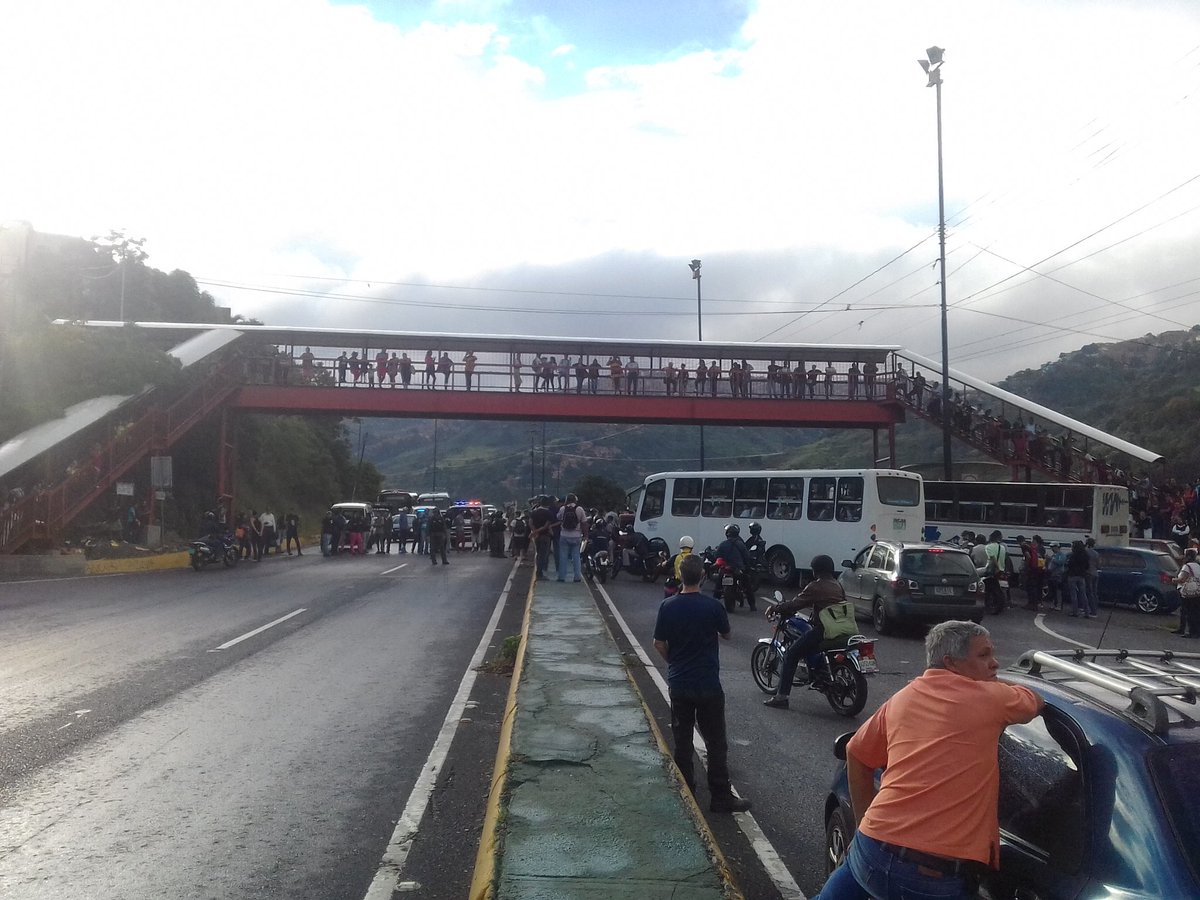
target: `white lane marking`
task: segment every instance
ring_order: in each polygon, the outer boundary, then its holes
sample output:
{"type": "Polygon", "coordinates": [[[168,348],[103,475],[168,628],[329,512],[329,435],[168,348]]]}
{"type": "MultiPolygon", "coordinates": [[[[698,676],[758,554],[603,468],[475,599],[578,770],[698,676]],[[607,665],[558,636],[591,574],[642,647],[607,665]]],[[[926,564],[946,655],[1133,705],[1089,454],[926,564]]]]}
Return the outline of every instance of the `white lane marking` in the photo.
{"type": "Polygon", "coordinates": [[[363,900],[390,900],[394,891],[401,889],[400,877],[436,783],[459,725],[478,674],[476,669],[481,665],[506,603],[520,560],[515,561],[479,643],[468,665],[428,757],[416,781],[381,859],[378,869],[365,895],[363,900]]]}
{"type": "Polygon", "coordinates": [[[1040,612],[1035,618],[1035,625],[1038,629],[1051,636],[1057,639],[1084,649],[1093,649],[1093,645],[1081,642],[1057,633],[1044,624],[1045,614],[1040,612]]]}
{"type": "Polygon", "coordinates": [[[300,608],[275,620],[228,641],[207,652],[215,652],[224,650],[261,633],[272,627],[290,619],[306,611],[306,608],[300,608]]]}
{"type": "MultiPolygon", "coordinates": [[[[784,900],[808,900],[805,895],[751,813],[735,813],[739,826],[747,838],[764,869],[784,900]]],[[[669,703],[669,693],[667,683],[658,668],[654,664],[621,615],[603,585],[595,584],[611,613],[665,700],[669,703]]],[[[703,765],[707,766],[707,749],[702,737],[697,730],[694,742],[703,765]]]]}
{"type": "MultiPolygon", "coordinates": [[[[92,575],[76,576],[53,577],[8,581],[0,581],[0,585],[19,584],[51,583],[76,580],[119,577],[123,575],[132,574],[145,574],[140,572],[120,572],[116,573],[112,573],[92,575]]],[[[175,571],[173,570],[160,570],[163,571],[175,571]]]]}
{"type": "Polygon", "coordinates": [[[407,563],[403,563],[397,566],[380,573],[382,575],[386,575],[399,570],[407,566],[407,563]]]}

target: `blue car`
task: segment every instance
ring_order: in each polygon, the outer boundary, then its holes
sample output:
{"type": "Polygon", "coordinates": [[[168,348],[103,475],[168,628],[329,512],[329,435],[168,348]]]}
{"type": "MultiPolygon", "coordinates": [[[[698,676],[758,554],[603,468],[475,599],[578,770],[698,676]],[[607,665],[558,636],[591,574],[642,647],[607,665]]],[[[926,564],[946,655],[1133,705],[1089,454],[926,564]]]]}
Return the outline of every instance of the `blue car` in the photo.
{"type": "Polygon", "coordinates": [[[1139,547],[1096,547],[1100,561],[1097,586],[1100,602],[1121,605],[1130,605],[1145,613],[1169,613],[1179,608],[1181,601],[1179,592],[1172,579],[1181,568],[1169,554],[1139,547]]]}
{"type": "MultiPolygon", "coordinates": [[[[980,897],[1061,900],[1084,898],[1200,898],[1200,714],[1195,701],[1200,678],[1200,652],[1081,651],[1027,652],[1003,677],[1007,681],[1029,687],[1046,699],[1045,713],[1027,724],[1010,726],[999,739],[1001,866],[984,877],[980,897]]],[[[827,872],[839,865],[854,832],[844,761],[835,777],[825,805],[827,872]]],[[[844,760],[848,734],[835,743],[835,753],[844,760]]]]}

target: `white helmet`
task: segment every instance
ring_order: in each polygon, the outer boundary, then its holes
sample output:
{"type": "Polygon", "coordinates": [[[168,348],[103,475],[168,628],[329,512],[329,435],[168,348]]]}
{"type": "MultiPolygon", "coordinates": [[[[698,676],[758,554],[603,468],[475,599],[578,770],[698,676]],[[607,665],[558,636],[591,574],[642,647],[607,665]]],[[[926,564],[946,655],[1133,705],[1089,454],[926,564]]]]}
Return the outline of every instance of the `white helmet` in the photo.
{"type": "Polygon", "coordinates": [[[679,544],[680,549],[686,548],[690,549],[694,549],[694,541],[692,537],[684,535],[686,536],[680,537],[679,544]]]}

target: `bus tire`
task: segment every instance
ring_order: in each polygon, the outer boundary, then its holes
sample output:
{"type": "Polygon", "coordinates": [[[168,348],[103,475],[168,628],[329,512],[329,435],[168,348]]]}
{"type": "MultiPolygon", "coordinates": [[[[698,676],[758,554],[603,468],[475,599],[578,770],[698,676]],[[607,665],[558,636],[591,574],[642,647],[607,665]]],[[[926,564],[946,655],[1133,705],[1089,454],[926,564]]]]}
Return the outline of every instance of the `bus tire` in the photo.
{"type": "Polygon", "coordinates": [[[767,569],[774,583],[782,585],[788,585],[796,574],[795,560],[791,552],[786,547],[778,546],[768,551],[766,558],[767,569]]]}

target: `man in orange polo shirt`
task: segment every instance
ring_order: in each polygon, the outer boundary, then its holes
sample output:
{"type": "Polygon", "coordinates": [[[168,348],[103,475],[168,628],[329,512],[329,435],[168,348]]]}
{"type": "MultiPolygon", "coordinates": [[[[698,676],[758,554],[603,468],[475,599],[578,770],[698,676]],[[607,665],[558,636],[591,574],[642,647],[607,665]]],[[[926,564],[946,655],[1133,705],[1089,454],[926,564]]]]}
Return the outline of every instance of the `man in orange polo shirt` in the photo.
{"type": "Polygon", "coordinates": [[[874,897],[948,898],[974,896],[980,875],[989,867],[996,868],[999,860],[998,793],[998,737],[1008,725],[1027,722],[1040,714],[1045,702],[1031,690],[997,681],[998,664],[988,630],[972,622],[951,621],[933,626],[926,639],[927,671],[890,698],[857,732],[847,746],[847,776],[857,830],[843,864],[831,876],[817,900],[874,897]],[[885,767],[878,792],[874,785],[874,770],[885,767]]]}

